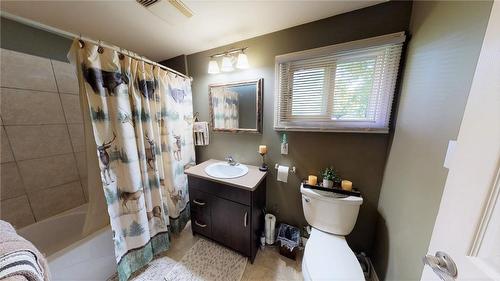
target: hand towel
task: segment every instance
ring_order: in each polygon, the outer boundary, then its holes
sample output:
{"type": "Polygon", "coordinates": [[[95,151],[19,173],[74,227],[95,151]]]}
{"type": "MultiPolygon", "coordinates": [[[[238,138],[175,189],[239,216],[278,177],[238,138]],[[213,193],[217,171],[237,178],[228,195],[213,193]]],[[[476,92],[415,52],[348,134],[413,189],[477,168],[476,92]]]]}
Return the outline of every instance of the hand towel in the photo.
{"type": "Polygon", "coordinates": [[[4,280],[15,281],[25,280],[32,281],[49,281],[50,277],[47,262],[45,258],[32,243],[18,235],[13,227],[7,222],[0,220],[0,279],[4,280]]]}
{"type": "Polygon", "coordinates": [[[208,122],[195,122],[193,126],[194,140],[194,144],[197,146],[204,146],[209,144],[209,135],[208,122]]]}

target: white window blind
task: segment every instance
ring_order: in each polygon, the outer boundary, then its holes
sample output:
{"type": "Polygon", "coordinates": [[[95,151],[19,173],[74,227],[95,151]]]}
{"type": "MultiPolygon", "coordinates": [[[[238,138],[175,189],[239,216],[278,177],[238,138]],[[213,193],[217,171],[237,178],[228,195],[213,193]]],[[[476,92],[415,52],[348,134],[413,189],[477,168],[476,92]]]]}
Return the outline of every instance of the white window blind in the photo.
{"type": "Polygon", "coordinates": [[[275,130],[332,131],[359,132],[388,132],[391,109],[399,67],[402,48],[406,36],[402,32],[367,39],[350,42],[276,57],[276,73],[277,85],[275,126],[275,130]]]}

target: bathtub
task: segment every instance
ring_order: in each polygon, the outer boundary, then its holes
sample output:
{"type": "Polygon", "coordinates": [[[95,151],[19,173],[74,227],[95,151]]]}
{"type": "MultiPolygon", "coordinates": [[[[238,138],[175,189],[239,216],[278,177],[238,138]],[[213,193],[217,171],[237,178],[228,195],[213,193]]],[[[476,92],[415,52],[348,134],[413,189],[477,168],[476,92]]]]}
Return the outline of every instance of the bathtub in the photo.
{"type": "Polygon", "coordinates": [[[107,227],[85,237],[82,234],[83,227],[85,220],[87,205],[83,205],[50,218],[41,221],[18,230],[19,234],[32,242],[40,251],[46,255],[49,264],[52,280],[62,280],[66,281],[75,280],[83,280],[94,281],[105,280],[114,274],[116,267],[111,229],[107,227]]]}

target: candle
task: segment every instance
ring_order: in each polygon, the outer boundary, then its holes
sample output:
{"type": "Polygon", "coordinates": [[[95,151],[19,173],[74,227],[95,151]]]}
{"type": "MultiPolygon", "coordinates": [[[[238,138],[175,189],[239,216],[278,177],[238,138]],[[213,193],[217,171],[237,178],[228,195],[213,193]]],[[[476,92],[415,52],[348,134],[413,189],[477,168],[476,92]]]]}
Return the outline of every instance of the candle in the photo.
{"type": "Polygon", "coordinates": [[[342,180],[341,185],[342,189],[344,190],[351,191],[352,189],[352,182],[347,180],[342,180]]]}
{"type": "Polygon", "coordinates": [[[259,148],[259,154],[266,154],[267,152],[267,146],[265,145],[260,145],[259,148]]]}
{"type": "Polygon", "coordinates": [[[317,177],[318,176],[310,175],[308,177],[308,184],[311,185],[317,185],[317,177]]]}

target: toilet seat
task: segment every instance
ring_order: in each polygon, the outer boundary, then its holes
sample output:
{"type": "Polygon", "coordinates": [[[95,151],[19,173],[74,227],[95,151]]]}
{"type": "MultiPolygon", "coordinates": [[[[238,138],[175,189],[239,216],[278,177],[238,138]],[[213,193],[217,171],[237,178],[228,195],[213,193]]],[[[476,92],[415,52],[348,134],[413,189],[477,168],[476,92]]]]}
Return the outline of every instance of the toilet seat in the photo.
{"type": "Polygon", "coordinates": [[[360,265],[356,257],[353,252],[349,247],[344,237],[331,234],[312,228],[311,235],[307,242],[302,263],[302,272],[305,280],[316,281],[343,280],[364,281],[365,279],[360,265]]]}

